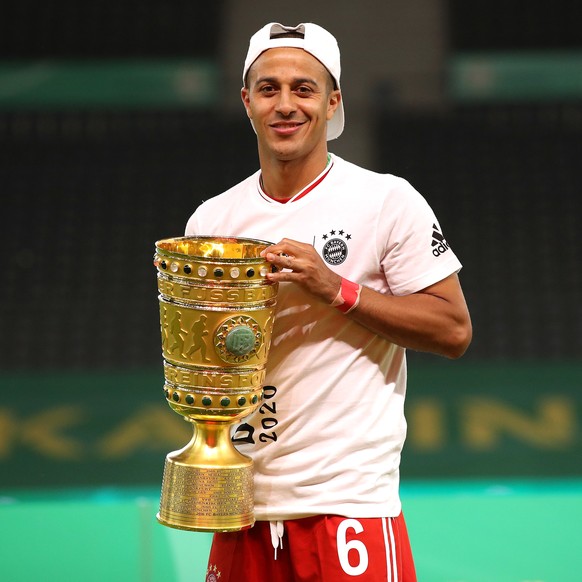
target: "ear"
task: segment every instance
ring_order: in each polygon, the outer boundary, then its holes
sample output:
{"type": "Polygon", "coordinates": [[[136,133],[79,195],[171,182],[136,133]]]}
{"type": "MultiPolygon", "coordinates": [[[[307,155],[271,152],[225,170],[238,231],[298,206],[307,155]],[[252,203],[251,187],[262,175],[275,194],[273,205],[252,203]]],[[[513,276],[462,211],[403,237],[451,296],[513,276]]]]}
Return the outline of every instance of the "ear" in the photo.
{"type": "Polygon", "coordinates": [[[332,118],[341,101],[342,96],[340,90],[335,90],[330,93],[328,102],[327,117],[328,122],[332,118]]]}
{"type": "Polygon", "coordinates": [[[241,98],[246,111],[247,115],[251,120],[252,118],[250,106],[250,93],[248,88],[244,86],[241,90],[241,98]]]}

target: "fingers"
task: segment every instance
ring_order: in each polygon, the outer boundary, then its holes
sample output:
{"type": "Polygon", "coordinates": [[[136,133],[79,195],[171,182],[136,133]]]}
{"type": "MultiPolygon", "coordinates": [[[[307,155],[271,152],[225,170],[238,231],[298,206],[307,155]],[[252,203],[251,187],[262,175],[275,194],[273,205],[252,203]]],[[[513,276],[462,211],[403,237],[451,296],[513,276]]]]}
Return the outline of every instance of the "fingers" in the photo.
{"type": "Polygon", "coordinates": [[[322,299],[327,303],[331,303],[337,294],[341,278],[327,267],[313,246],[308,244],[289,239],[283,239],[278,243],[263,250],[261,254],[265,259],[277,268],[276,272],[267,274],[267,278],[274,282],[292,282],[300,286],[306,291],[322,299]]]}
{"type": "Polygon", "coordinates": [[[309,252],[314,252],[313,246],[308,245],[287,239],[283,239],[282,241],[263,250],[260,254],[268,261],[274,265],[280,270],[285,269],[293,271],[301,271],[303,259],[307,256],[309,252]]]}
{"type": "Polygon", "coordinates": [[[261,252],[261,256],[266,257],[267,254],[294,256],[313,248],[312,246],[289,239],[284,238],[280,242],[265,249],[261,252]]]}
{"type": "Polygon", "coordinates": [[[280,270],[273,273],[267,273],[266,278],[270,281],[279,283],[282,282],[286,282],[301,283],[300,275],[295,272],[291,270],[280,270]]]}
{"type": "Polygon", "coordinates": [[[294,264],[296,265],[295,257],[285,254],[276,254],[270,252],[263,256],[267,261],[276,267],[279,272],[284,269],[293,270],[294,264]]]}

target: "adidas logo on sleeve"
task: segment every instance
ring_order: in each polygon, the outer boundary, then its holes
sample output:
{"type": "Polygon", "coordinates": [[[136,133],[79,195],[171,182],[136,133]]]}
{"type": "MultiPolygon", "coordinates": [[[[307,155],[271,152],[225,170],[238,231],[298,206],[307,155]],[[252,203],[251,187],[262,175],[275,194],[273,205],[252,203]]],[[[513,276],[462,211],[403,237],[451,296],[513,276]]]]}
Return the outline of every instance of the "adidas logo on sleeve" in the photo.
{"type": "Polygon", "coordinates": [[[432,250],[432,254],[437,257],[446,252],[450,248],[442,233],[440,231],[439,226],[433,223],[432,243],[431,241],[432,250]]]}

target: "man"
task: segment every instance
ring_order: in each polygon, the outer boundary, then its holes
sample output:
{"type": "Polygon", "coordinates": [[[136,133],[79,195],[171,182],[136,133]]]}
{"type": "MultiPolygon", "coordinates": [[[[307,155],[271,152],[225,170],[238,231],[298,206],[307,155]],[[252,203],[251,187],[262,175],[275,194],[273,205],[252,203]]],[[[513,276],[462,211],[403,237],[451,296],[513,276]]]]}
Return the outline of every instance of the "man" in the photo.
{"type": "Polygon", "coordinates": [[[223,581],[375,580],[413,582],[416,578],[399,496],[399,462],[407,428],[403,411],[406,386],[405,348],[431,352],[453,358],[463,355],[471,339],[471,323],[457,275],[461,265],[446,242],[436,218],[423,197],[401,178],[369,172],[328,153],[327,141],[340,136],[345,120],[340,84],[340,53],[334,36],[312,22],[292,27],[270,22],[251,38],[243,72],[242,101],[257,136],[260,170],[230,190],[202,204],[187,222],[186,234],[242,236],[277,241],[263,253],[278,269],[268,277],[281,283],[266,382],[264,405],[233,432],[233,443],[254,459],[256,526],[241,532],[215,534],[209,561],[209,573],[223,581]]]}

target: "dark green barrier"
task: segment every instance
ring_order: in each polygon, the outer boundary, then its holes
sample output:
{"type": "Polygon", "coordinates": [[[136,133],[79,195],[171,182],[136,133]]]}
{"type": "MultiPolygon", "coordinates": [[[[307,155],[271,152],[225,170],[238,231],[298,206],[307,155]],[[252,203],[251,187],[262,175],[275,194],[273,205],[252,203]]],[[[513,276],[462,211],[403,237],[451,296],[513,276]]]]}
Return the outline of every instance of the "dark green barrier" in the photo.
{"type": "Polygon", "coordinates": [[[218,77],[216,65],[211,61],[188,59],[115,59],[114,61],[102,60],[78,60],[56,61],[47,60],[25,61],[0,61],[0,109],[23,110],[69,109],[78,107],[96,109],[122,107],[133,109],[158,107],[170,108],[214,105],[217,95],[218,77]]]}
{"type": "MultiPolygon", "coordinates": [[[[582,364],[480,364],[435,360],[434,364],[411,365],[406,411],[410,429],[403,457],[403,478],[519,476],[582,476],[582,364]]],[[[120,484],[161,484],[164,457],[167,453],[185,445],[191,437],[190,426],[166,406],[162,390],[163,380],[160,364],[160,372],[94,374],[38,374],[3,375],[0,379],[0,487],[51,487],[120,484]]]]}
{"type": "Polygon", "coordinates": [[[132,484],[160,482],[165,454],[186,444],[191,437],[191,428],[168,408],[162,390],[163,378],[161,373],[147,373],[20,375],[2,378],[0,409],[0,450],[1,466],[0,487],[13,486],[59,486],[109,484],[132,484]]]}
{"type": "Polygon", "coordinates": [[[580,72],[582,65],[582,52],[577,51],[528,51],[477,53],[468,52],[457,54],[450,59],[448,66],[450,92],[457,101],[497,101],[505,103],[516,101],[551,101],[573,99],[578,99],[582,92],[582,83],[580,83],[580,72]]]}
{"type": "Polygon", "coordinates": [[[404,477],[479,476],[573,476],[582,474],[582,365],[578,363],[564,364],[513,364],[445,362],[417,367],[411,366],[407,410],[409,434],[403,457],[404,477]]]}

